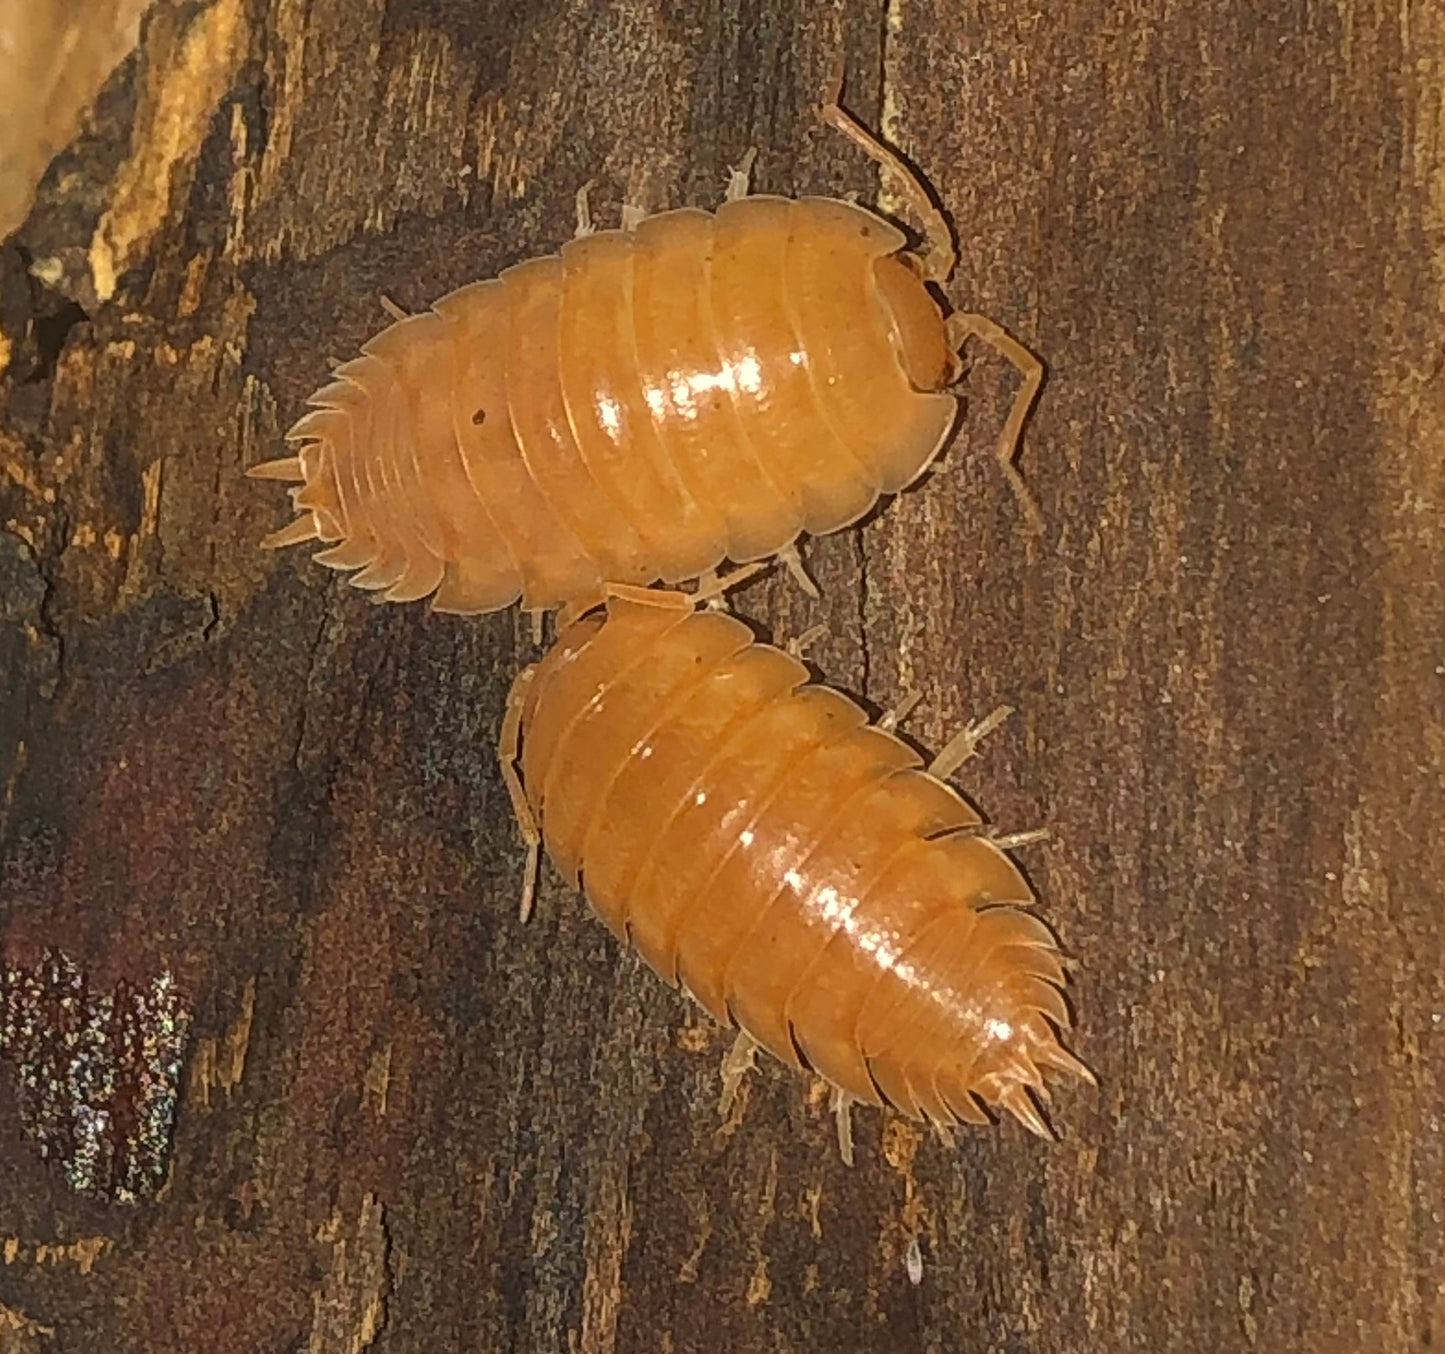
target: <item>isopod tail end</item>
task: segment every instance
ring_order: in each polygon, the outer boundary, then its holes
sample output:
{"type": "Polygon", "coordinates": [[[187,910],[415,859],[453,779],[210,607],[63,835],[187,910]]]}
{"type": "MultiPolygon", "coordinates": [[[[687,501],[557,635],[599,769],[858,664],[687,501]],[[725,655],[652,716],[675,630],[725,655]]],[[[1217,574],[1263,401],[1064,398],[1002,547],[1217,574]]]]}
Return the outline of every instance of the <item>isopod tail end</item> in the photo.
{"type": "Polygon", "coordinates": [[[1088,1066],[1072,1054],[1055,1040],[1033,1049],[1033,1057],[1037,1063],[1061,1073],[1078,1078],[1092,1087],[1098,1087],[1097,1079],[1088,1066]]]}
{"type": "Polygon", "coordinates": [[[312,409],[293,423],[284,435],[285,439],[288,443],[303,443],[325,439],[329,430],[334,424],[337,412],[330,405],[312,409]]]}
{"type": "Polygon", "coordinates": [[[1028,1130],[1046,1141],[1057,1141],[1057,1135],[1044,1117],[1029,1090],[1021,1083],[1013,1083],[998,1098],[998,1106],[1014,1115],[1028,1130]]]}
{"type": "Polygon", "coordinates": [[[339,570],[354,570],[364,568],[375,558],[375,549],[369,542],[360,540],[350,540],[319,552],[312,557],[316,562],[330,569],[339,570]]]}
{"type": "Polygon", "coordinates": [[[262,549],[277,549],[305,542],[317,538],[319,533],[314,513],[308,512],[303,516],[297,519],[285,527],[264,537],[260,543],[262,549]]]}
{"type": "Polygon", "coordinates": [[[253,465],[244,472],[248,478],[292,482],[305,480],[305,475],[300,457],[285,457],[253,465]]]}

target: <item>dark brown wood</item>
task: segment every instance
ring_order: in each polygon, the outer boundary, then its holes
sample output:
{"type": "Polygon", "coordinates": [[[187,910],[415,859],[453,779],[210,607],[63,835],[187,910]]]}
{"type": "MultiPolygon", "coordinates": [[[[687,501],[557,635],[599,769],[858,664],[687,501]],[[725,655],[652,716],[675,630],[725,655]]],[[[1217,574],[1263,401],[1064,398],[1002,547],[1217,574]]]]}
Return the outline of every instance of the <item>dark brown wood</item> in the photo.
{"type": "MultiPolygon", "coordinates": [[[[13,1009],[41,1013],[40,1043],[0,1052],[0,1349],[30,1351],[1036,1351],[1418,1351],[1441,1348],[1442,420],[1441,7],[952,3],[522,4],[362,0],[316,5],[161,5],[0,263],[0,952],[13,1009]],[[840,60],[851,106],[925,170],[960,231],[954,303],[992,314],[1043,355],[1052,373],[1021,458],[1049,526],[1031,538],[989,454],[1016,378],[984,353],[948,464],[859,529],[809,546],[821,603],[774,577],[740,592],[737,609],[779,636],[828,623],[812,655],[829,678],[882,706],[914,687],[925,697],[908,730],[928,746],[1001,701],[1020,710],[961,779],[1005,831],[1049,824],[1057,840],[1023,857],[1077,966],[1078,1047],[1102,1082],[1058,1097],[1056,1147],[1007,1124],[944,1145],[898,1119],[857,1111],[857,1165],[840,1164],[824,1096],[771,1065],[721,1123],[716,1068],[729,1038],[656,981],[552,882],[528,927],[514,920],[522,861],[492,753],[508,680],[533,651],[516,613],[466,621],[371,604],[295,552],[263,557],[254,543],[284,517],[276,488],[244,481],[326,371],[381,324],[380,292],[408,307],[563,241],[584,179],[596,211],[717,201],[728,165],[755,143],[760,190],[876,195],[874,172],[813,114],[840,60]],[[25,1086],[24,1068],[57,1074],[61,956],[82,978],[90,1011],[135,1004],[169,971],[187,1027],[179,1113],[160,1188],[123,1203],[113,1163],[74,1190],[75,1123],[41,1125],[36,1105],[73,1109],[62,1085],[25,1086]]],[[[119,1157],[143,1162],[144,1142],[114,1119],[119,1157]]]]}

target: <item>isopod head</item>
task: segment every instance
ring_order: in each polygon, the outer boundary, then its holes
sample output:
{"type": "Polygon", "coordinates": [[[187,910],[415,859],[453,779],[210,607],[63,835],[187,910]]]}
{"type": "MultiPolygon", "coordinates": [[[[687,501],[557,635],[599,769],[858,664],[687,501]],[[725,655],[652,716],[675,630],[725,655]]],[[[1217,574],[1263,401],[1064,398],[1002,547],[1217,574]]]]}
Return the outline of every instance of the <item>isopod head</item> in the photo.
{"type": "Polygon", "coordinates": [[[919,262],[910,252],[901,252],[881,257],[875,265],[875,276],[881,296],[888,309],[898,358],[912,385],[920,392],[936,393],[953,384],[960,375],[961,363],[950,342],[943,313],[926,285],[919,262]]]}

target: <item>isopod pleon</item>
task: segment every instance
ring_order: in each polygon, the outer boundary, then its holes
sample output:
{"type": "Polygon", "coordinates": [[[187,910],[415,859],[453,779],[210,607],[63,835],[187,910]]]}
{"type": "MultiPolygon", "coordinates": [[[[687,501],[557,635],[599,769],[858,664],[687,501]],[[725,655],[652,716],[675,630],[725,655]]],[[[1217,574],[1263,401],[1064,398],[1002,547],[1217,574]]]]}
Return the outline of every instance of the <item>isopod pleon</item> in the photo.
{"type": "Polygon", "coordinates": [[[252,468],[253,476],[302,482],[292,495],[302,516],[264,541],[270,547],[320,540],[319,563],[353,572],[350,582],[397,602],[430,597],[438,611],[488,612],[516,601],[533,611],[602,598],[605,583],[676,582],[705,575],[721,564],[780,556],[799,572],[794,541],[844,528],[921,475],[946,441],[956,420],[961,345],[974,335],[1001,350],[1026,378],[999,442],[1000,461],[1028,507],[1011,459],[1043,374],[1040,363],[992,322],[971,313],[945,316],[928,287],[950,275],[957,255],[944,218],[900,160],[830,102],[823,117],[900,175],[928,234],[923,257],[908,251],[902,231],[870,211],[838,199],[746,196],[746,174],[735,174],[716,214],[688,208],[643,218],[633,229],[580,234],[556,255],[533,259],[448,294],[426,311],[394,322],[338,368],[288,434],[298,454],[252,468]]]}
{"type": "Polygon", "coordinates": [[[533,864],[540,843],[564,878],[582,888],[600,918],[670,984],[680,984],[718,1020],[734,1025],[786,1064],[817,1071],[847,1096],[941,1124],[988,1121],[983,1106],[1005,1109],[1036,1133],[1049,1132],[1039,1106],[1047,1071],[1093,1079],[1058,1038],[1070,1021],[1061,955],[1049,930],[1025,909],[1036,901],[1028,884],[970,807],[900,739],[872,724],[854,700],[810,678],[796,657],[755,640],[745,624],[724,613],[697,610],[685,595],[615,587],[607,605],[570,624],[548,655],[519,678],[508,705],[499,752],[533,864]]]}

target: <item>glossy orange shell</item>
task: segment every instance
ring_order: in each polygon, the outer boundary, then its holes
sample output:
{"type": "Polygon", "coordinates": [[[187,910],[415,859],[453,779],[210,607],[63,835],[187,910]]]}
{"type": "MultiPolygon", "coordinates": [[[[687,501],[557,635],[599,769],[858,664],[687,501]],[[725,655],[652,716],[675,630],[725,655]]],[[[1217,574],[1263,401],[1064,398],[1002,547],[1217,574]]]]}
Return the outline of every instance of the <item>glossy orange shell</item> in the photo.
{"type": "Polygon", "coordinates": [[[1057,1039],[1069,1022],[1060,956],[1049,929],[1024,910],[1035,897],[1007,855],[983,834],[979,816],[899,739],[869,724],[861,707],[831,687],[809,682],[805,667],[728,615],[615,600],[570,628],[533,672],[521,712],[520,776],[549,857],[564,877],[583,888],[596,913],[669,983],[681,983],[717,1019],[737,1024],[783,1062],[812,1068],[855,1097],[940,1121],[986,1121],[978,1103],[1002,1107],[1042,1132],[1032,1095],[1044,1092],[1044,1070],[1089,1075],[1057,1039]]]}
{"type": "Polygon", "coordinates": [[[644,583],[695,578],[728,558],[741,563],[774,555],[802,533],[823,534],[846,527],[925,470],[952,428],[957,400],[942,389],[957,373],[940,314],[894,227],[862,208],[835,200],[756,196],[726,203],[714,214],[688,208],[647,218],[632,232],[600,232],[442,297],[429,312],[399,320],[363,346],[363,356],[340,367],[289,435],[300,443],[296,503],[307,515],[275,543],[321,537],[321,563],[358,572],[350,581],[400,602],[432,595],[436,609],[484,613],[520,599],[529,610],[600,598],[603,582],[644,583]]]}

